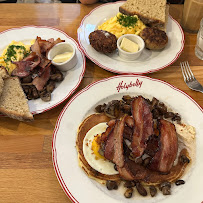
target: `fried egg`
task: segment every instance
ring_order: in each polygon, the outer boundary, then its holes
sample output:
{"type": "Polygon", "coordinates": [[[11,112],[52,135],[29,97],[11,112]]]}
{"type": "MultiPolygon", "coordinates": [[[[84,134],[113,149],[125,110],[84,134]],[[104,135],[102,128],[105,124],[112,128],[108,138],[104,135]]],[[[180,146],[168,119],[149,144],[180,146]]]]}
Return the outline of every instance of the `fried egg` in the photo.
{"type": "Polygon", "coordinates": [[[100,123],[90,129],[87,133],[83,141],[83,153],[86,160],[91,167],[97,171],[103,174],[110,175],[118,174],[118,170],[117,172],[114,168],[114,164],[108,160],[103,156],[99,153],[100,146],[99,141],[99,139],[102,133],[105,132],[106,128],[108,127],[106,123],[100,123]]]}

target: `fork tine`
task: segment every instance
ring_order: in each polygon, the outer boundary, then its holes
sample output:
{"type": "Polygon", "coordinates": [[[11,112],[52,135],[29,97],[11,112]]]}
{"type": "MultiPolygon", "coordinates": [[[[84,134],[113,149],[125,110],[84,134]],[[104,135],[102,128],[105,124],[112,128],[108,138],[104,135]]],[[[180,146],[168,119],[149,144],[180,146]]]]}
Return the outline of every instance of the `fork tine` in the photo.
{"type": "Polygon", "coordinates": [[[183,77],[185,82],[190,89],[201,92],[203,93],[203,87],[196,79],[190,68],[188,61],[184,61],[186,62],[181,62],[180,64],[182,72],[183,77]]]}
{"type": "Polygon", "coordinates": [[[183,64],[183,68],[185,75],[185,80],[186,82],[190,79],[190,75],[189,77],[186,65],[186,62],[181,63],[183,64]]]}
{"type": "Polygon", "coordinates": [[[190,79],[194,79],[194,74],[193,74],[189,65],[188,61],[187,60],[186,64],[188,72],[189,73],[190,79]]]}
{"type": "Polygon", "coordinates": [[[190,75],[187,68],[186,62],[183,62],[184,66],[183,65],[186,77],[186,80],[189,81],[190,79],[190,75]]]}
{"type": "Polygon", "coordinates": [[[185,82],[186,82],[186,78],[185,73],[183,66],[183,63],[182,62],[180,63],[183,76],[185,82]]]}
{"type": "Polygon", "coordinates": [[[188,72],[187,62],[185,60],[184,64],[184,68],[186,75],[187,82],[188,81],[190,81],[191,80],[191,76],[189,70],[188,72]]]}

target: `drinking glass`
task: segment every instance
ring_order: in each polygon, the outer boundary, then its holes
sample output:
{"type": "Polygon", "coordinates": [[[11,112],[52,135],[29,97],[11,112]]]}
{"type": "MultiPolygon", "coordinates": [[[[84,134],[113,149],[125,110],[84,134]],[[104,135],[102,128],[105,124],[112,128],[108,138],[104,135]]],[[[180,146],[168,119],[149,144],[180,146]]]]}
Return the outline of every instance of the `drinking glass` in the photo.
{"type": "Polygon", "coordinates": [[[197,41],[195,49],[195,53],[198,58],[202,60],[203,60],[203,19],[202,17],[200,24],[200,28],[197,35],[197,41]]]}
{"type": "Polygon", "coordinates": [[[203,18],[203,0],[185,0],[183,9],[183,13],[181,21],[181,25],[185,31],[197,33],[198,32],[200,20],[203,18]]]}

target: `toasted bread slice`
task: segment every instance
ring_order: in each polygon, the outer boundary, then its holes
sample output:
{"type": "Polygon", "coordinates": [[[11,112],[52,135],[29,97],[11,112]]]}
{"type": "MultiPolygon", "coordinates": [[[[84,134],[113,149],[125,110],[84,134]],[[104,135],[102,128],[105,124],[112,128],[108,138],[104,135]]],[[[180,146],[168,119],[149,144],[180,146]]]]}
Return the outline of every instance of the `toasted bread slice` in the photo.
{"type": "Polygon", "coordinates": [[[1,76],[0,79],[0,97],[1,95],[3,90],[4,82],[3,78],[1,76]]]}
{"type": "Polygon", "coordinates": [[[0,66],[0,76],[3,80],[4,79],[9,77],[8,71],[7,73],[6,67],[5,69],[3,66],[0,66]]]}
{"type": "Polygon", "coordinates": [[[18,77],[10,77],[5,79],[4,80],[3,90],[0,98],[0,113],[4,114],[14,119],[16,119],[22,121],[29,121],[33,120],[33,116],[30,112],[28,104],[28,100],[27,100],[22,88],[19,80],[18,77]]]}
{"type": "Polygon", "coordinates": [[[155,25],[150,27],[154,28],[157,28],[158,29],[166,32],[167,23],[168,23],[169,9],[169,4],[166,5],[165,16],[165,24],[161,26],[158,25],[158,26],[155,25]]]}
{"type": "Polygon", "coordinates": [[[4,79],[8,77],[9,77],[8,73],[4,67],[0,67],[0,96],[1,96],[3,89],[4,83],[4,79]]]}
{"type": "Polygon", "coordinates": [[[162,28],[164,28],[166,23],[166,0],[149,0],[151,1],[143,0],[127,0],[127,2],[123,4],[123,5],[119,7],[119,11],[124,14],[127,15],[137,15],[143,23],[151,27],[162,28]]]}

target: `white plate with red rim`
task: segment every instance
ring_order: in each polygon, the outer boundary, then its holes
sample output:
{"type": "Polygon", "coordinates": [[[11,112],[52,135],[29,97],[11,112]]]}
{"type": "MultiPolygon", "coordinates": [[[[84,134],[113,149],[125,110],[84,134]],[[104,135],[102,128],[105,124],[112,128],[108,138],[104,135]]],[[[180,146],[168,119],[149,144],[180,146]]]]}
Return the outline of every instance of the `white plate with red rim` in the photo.
{"type": "Polygon", "coordinates": [[[168,17],[167,30],[166,32],[169,40],[167,46],[163,50],[157,51],[153,51],[145,49],[142,54],[137,60],[133,61],[125,61],[119,57],[117,51],[112,54],[106,55],[96,51],[90,44],[88,38],[90,33],[97,29],[97,27],[110,18],[114,16],[119,12],[119,8],[124,2],[120,2],[110,3],[104,4],[95,8],[87,15],[83,19],[78,30],[78,41],[86,56],[96,64],[102,68],[106,70],[120,74],[144,74],[158,71],[170,65],[176,61],[180,55],[184,47],[184,34],[182,29],[178,22],[170,16],[168,17]]]}
{"type": "Polygon", "coordinates": [[[203,201],[202,192],[203,175],[202,177],[203,166],[203,110],[192,98],[182,91],[171,85],[163,81],[144,76],[132,75],[119,75],[95,82],[89,85],[73,96],[63,109],[58,118],[53,135],[52,148],[52,155],[54,168],[59,181],[64,191],[73,202],[82,203],[91,202],[104,203],[128,202],[153,203],[161,201],[165,203],[178,202],[190,203],[193,202],[201,203],[203,201]],[[185,122],[195,127],[196,131],[196,161],[189,172],[182,178],[186,181],[185,185],[178,186],[173,186],[172,191],[172,195],[168,196],[164,196],[159,192],[157,196],[153,198],[148,197],[142,198],[140,196],[136,196],[130,199],[126,199],[120,191],[108,191],[105,186],[99,184],[95,181],[87,177],[84,171],[79,167],[77,158],[76,143],[77,130],[82,121],[90,114],[95,113],[94,108],[99,104],[110,101],[114,99],[120,99],[127,94],[133,96],[138,95],[142,95],[147,98],[155,97],[166,104],[167,106],[172,108],[175,112],[179,113],[185,122]]]}
{"type": "Polygon", "coordinates": [[[70,96],[74,92],[81,82],[82,78],[83,78],[86,66],[86,60],[83,52],[80,48],[76,41],[70,37],[63,31],[52,27],[42,26],[26,26],[24,27],[14,28],[4,31],[0,33],[0,56],[7,45],[13,41],[20,41],[26,44],[30,44],[31,40],[36,39],[37,35],[43,39],[48,39],[52,38],[56,39],[59,38],[71,44],[75,47],[78,60],[78,62],[75,67],[68,71],[64,73],[64,80],[56,84],[56,88],[51,95],[51,101],[47,102],[42,101],[41,99],[31,100],[28,102],[30,110],[33,115],[41,113],[49,110],[55,107],[60,104],[70,96]]]}

